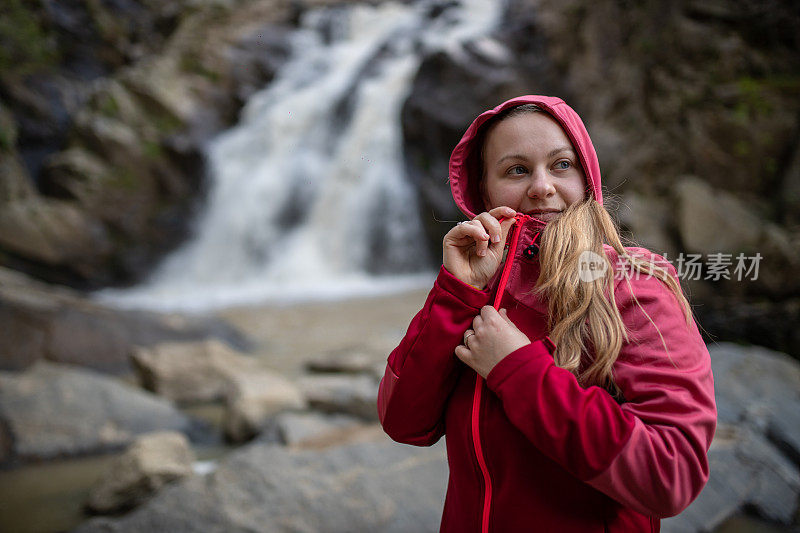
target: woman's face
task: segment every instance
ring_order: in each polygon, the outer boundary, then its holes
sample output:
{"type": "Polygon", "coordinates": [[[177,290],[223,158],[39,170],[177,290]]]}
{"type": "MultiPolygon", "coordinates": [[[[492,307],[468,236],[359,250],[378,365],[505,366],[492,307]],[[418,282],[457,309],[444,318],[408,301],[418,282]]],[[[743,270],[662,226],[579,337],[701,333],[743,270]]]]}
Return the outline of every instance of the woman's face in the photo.
{"type": "Polygon", "coordinates": [[[585,176],[574,147],[559,124],[549,115],[543,112],[534,112],[505,119],[491,127],[484,144],[484,178],[481,189],[486,210],[501,206],[506,206],[548,222],[558,217],[568,206],[585,198],[586,192],[585,176]]]}

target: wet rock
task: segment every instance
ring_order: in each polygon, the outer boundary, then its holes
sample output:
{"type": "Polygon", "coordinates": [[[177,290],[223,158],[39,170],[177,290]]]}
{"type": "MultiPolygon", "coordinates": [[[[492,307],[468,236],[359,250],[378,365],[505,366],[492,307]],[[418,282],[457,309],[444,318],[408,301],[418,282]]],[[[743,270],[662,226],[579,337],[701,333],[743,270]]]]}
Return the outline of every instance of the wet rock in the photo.
{"type": "Polygon", "coordinates": [[[144,387],[160,395],[179,402],[211,401],[224,399],[230,391],[234,375],[258,372],[258,366],[256,362],[218,340],[212,339],[207,341],[159,344],[149,348],[134,348],[132,358],[141,382],[144,387]]]}
{"type": "Polygon", "coordinates": [[[306,402],[297,386],[278,374],[264,370],[237,372],[231,376],[230,389],[226,397],[226,411],[224,417],[224,430],[226,438],[235,443],[250,439],[262,430],[273,416],[285,410],[299,410],[306,407],[306,402]]]}
{"type": "Polygon", "coordinates": [[[447,468],[443,443],[426,449],[394,444],[376,427],[373,431],[354,434],[349,444],[323,450],[292,450],[281,446],[253,443],[232,454],[220,463],[216,471],[204,477],[196,476],[165,489],[149,502],[122,518],[94,518],[79,527],[75,533],[113,532],[120,533],[147,530],[225,532],[265,531],[282,532],[313,531],[322,533],[346,531],[421,532],[438,530],[447,479],[447,468]]]}
{"type": "Polygon", "coordinates": [[[329,413],[344,413],[353,415],[366,420],[377,420],[376,402],[378,389],[378,382],[374,377],[361,375],[352,376],[344,375],[315,375],[302,377],[298,384],[311,407],[329,413]]]}
{"type": "Polygon", "coordinates": [[[0,424],[6,427],[12,439],[12,458],[17,460],[48,459],[81,454],[105,452],[118,449],[128,444],[139,434],[161,430],[191,432],[195,430],[191,421],[168,402],[124,383],[86,370],[40,362],[23,373],[0,372],[0,424]]]}
{"type": "Polygon", "coordinates": [[[91,511],[100,514],[114,513],[128,510],[141,504],[168,483],[191,475],[194,455],[185,436],[175,432],[159,432],[147,434],[137,438],[124,453],[111,464],[103,477],[92,490],[87,505],[91,511]]]}

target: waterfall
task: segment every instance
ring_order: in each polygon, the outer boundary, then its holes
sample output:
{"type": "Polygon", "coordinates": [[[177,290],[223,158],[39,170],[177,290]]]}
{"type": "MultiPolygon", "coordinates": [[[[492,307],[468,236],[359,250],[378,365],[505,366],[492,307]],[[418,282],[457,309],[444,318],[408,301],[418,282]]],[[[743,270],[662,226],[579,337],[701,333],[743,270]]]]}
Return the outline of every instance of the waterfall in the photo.
{"type": "Polygon", "coordinates": [[[400,111],[423,55],[442,48],[456,54],[463,43],[489,32],[500,16],[498,3],[491,0],[464,0],[460,2],[420,1],[413,4],[385,3],[376,6],[356,5],[321,8],[306,12],[291,39],[291,56],[269,85],[249,98],[236,126],[215,138],[207,148],[209,191],[206,205],[195,223],[192,239],[165,259],[145,283],[132,289],[100,291],[98,298],[118,306],[154,308],[164,310],[197,310],[243,303],[332,298],[394,290],[430,284],[432,273],[423,271],[427,252],[414,189],[404,175],[400,111]]]}

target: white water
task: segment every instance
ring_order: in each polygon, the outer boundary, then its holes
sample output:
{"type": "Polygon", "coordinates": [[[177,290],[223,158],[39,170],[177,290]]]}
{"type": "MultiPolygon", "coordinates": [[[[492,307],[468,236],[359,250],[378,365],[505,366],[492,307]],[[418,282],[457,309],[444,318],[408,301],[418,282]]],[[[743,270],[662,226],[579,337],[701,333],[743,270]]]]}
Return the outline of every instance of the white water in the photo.
{"type": "Polygon", "coordinates": [[[395,4],[324,9],[307,12],[292,39],[292,56],[270,85],[248,100],[237,126],[217,137],[207,149],[210,189],[203,215],[196,221],[193,238],[166,259],[143,285],[127,290],[102,291],[96,296],[112,305],[167,310],[200,310],[231,305],[333,298],[390,292],[429,285],[434,274],[424,271],[426,249],[414,191],[403,173],[400,111],[421,60],[421,52],[444,48],[457,55],[466,41],[480,37],[494,26],[499,16],[499,3],[492,0],[465,0],[432,21],[424,15],[435,2],[421,1],[411,6],[395,4]]]}

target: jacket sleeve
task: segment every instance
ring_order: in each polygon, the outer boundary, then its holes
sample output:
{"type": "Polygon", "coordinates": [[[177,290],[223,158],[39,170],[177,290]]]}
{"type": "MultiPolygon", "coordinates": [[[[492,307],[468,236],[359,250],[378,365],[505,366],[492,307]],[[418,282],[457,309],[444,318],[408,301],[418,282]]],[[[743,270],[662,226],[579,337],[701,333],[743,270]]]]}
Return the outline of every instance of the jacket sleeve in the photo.
{"type": "Polygon", "coordinates": [[[707,481],[709,473],[707,454],[716,426],[716,410],[709,354],[693,320],[689,325],[677,300],[663,283],[655,278],[642,275],[641,279],[619,282],[615,297],[630,338],[624,345],[613,369],[615,382],[623,392],[625,402],[618,404],[606,390],[595,386],[582,388],[573,374],[556,366],[546,342],[538,340],[512,353],[495,366],[487,377],[487,384],[501,399],[507,416],[540,450],[575,476],[633,510],[651,516],[666,517],[678,514],[696,498],[707,481]],[[659,326],[657,331],[647,315],[659,326]]]}
{"type": "Polygon", "coordinates": [[[454,350],[462,342],[464,333],[480,310],[490,299],[489,292],[478,290],[460,281],[442,267],[423,309],[414,317],[403,339],[390,355],[378,394],[378,415],[385,432],[394,440],[408,444],[427,446],[434,444],[444,433],[444,408],[457,380],[458,372],[463,364],[455,357],[454,350]]]}

